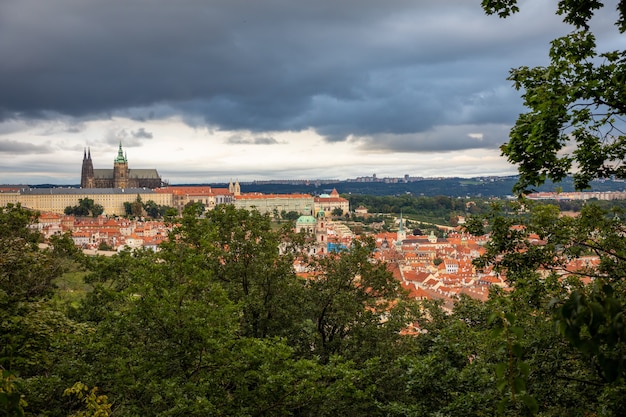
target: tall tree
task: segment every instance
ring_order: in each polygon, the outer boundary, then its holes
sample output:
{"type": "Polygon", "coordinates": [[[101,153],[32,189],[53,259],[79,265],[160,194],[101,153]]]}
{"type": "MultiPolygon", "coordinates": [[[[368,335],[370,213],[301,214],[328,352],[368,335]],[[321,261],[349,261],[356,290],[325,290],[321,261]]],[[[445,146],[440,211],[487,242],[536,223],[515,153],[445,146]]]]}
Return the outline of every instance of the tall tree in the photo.
{"type": "MultiPolygon", "coordinates": [[[[514,191],[523,192],[550,179],[557,182],[573,172],[576,188],[585,189],[593,179],[614,176],[626,179],[626,167],[622,162],[626,157],[626,140],[622,118],[626,113],[626,50],[601,51],[597,49],[596,38],[591,30],[591,21],[595,11],[610,3],[596,0],[560,0],[557,5],[556,14],[563,16],[563,21],[572,26],[573,32],[552,41],[549,55],[550,63],[544,67],[521,67],[511,70],[509,80],[513,81],[515,88],[523,91],[524,104],[530,111],[520,115],[510,134],[509,140],[501,149],[510,162],[518,166],[520,177],[514,191]],[[565,148],[575,143],[575,150],[569,153],[565,148]]],[[[496,14],[503,18],[519,11],[517,0],[483,0],[482,5],[487,14],[496,14]]],[[[616,30],[623,34],[626,29],[626,1],[619,0],[616,5],[615,22],[616,30]]]]}
{"type": "Polygon", "coordinates": [[[245,335],[254,337],[281,336],[289,334],[292,324],[298,327],[301,314],[298,305],[292,301],[302,287],[293,270],[293,253],[290,245],[297,237],[288,226],[274,231],[270,217],[257,212],[237,209],[230,205],[221,205],[205,213],[200,205],[192,205],[186,208],[179,227],[174,228],[170,236],[169,242],[164,244],[159,255],[166,261],[174,263],[176,259],[186,259],[184,265],[174,264],[186,268],[198,268],[211,272],[211,279],[223,287],[231,300],[243,306],[242,324],[245,335]]]}
{"type": "Polygon", "coordinates": [[[48,301],[55,288],[54,281],[70,268],[71,261],[81,258],[69,236],[61,236],[51,240],[52,246],[44,247],[42,237],[36,228],[32,227],[37,220],[38,214],[18,206],[0,207],[0,368],[3,385],[0,389],[0,413],[7,415],[18,415],[27,404],[26,410],[35,413],[42,411],[41,406],[49,407],[55,398],[59,400],[64,386],[59,386],[55,369],[66,343],[78,330],[77,325],[60,312],[55,310],[48,301]],[[22,396],[23,401],[14,402],[22,396]]]}
{"type": "MultiPolygon", "coordinates": [[[[569,386],[576,384],[593,388],[598,394],[598,408],[604,408],[609,415],[622,415],[626,410],[623,395],[626,391],[626,344],[626,320],[623,313],[626,306],[626,271],[624,267],[626,258],[626,242],[622,210],[607,211],[592,204],[586,205],[577,217],[561,216],[556,206],[526,202],[508,210],[501,206],[494,206],[494,213],[479,221],[471,220],[467,227],[474,233],[482,233],[486,224],[491,237],[485,254],[475,262],[479,268],[491,266],[498,272],[505,275],[508,283],[515,289],[509,296],[518,307],[513,312],[518,319],[523,305],[534,309],[533,317],[545,317],[569,345],[569,356],[574,357],[577,364],[573,369],[570,362],[554,362],[551,373],[569,386]]],[[[538,368],[550,369],[548,365],[537,359],[531,372],[539,372],[538,368]]]]}
{"type": "Polygon", "coordinates": [[[314,260],[311,277],[306,281],[305,307],[309,310],[308,314],[315,330],[313,339],[308,346],[309,353],[327,361],[332,355],[341,355],[357,362],[389,353],[400,345],[400,333],[410,325],[416,318],[415,312],[400,288],[400,282],[394,278],[386,263],[371,260],[375,244],[370,238],[363,241],[356,240],[349,250],[314,260]]]}
{"type": "MultiPolygon", "coordinates": [[[[626,1],[620,0],[611,3],[594,0],[560,0],[555,11],[574,29],[571,33],[552,41],[548,67],[522,67],[512,70],[509,77],[517,89],[523,90],[524,105],[530,110],[519,117],[510,134],[510,141],[502,147],[503,154],[519,168],[520,178],[514,190],[521,193],[549,179],[559,181],[572,172],[577,188],[586,188],[593,179],[612,176],[626,179],[626,137],[622,119],[626,112],[626,50],[599,51],[592,29],[594,12],[609,4],[615,5],[614,23],[619,34],[626,32],[626,1]],[[573,145],[573,152],[567,152],[568,145],[573,145]]],[[[517,287],[524,286],[531,288],[548,270],[562,277],[570,275],[582,277],[591,284],[571,283],[570,291],[554,300],[555,320],[561,333],[588,359],[606,398],[611,398],[608,410],[617,415],[625,413],[624,392],[626,349],[624,344],[626,323],[623,313],[626,303],[624,266],[626,262],[623,213],[608,212],[590,204],[577,219],[559,217],[558,210],[537,208],[527,216],[511,220],[497,215],[491,218],[492,238],[487,256],[481,259],[502,268],[517,287]],[[588,259],[571,270],[572,259],[584,259],[588,259]],[[539,245],[530,238],[533,233],[539,238],[539,245]]],[[[487,13],[506,17],[519,11],[517,0],[483,0],[482,5],[487,13]]]]}

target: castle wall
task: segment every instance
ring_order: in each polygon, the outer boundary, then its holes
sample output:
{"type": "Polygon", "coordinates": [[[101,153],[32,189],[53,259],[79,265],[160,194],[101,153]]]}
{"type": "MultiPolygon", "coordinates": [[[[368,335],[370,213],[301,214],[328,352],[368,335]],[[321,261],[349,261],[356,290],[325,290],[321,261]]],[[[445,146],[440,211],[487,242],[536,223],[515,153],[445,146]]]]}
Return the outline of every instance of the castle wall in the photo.
{"type": "Polygon", "coordinates": [[[103,205],[105,215],[125,215],[124,202],[135,202],[138,194],[143,202],[152,201],[159,205],[173,206],[172,193],[156,193],[150,190],[138,189],[116,189],[110,188],[99,191],[80,189],[68,189],[56,188],[54,189],[29,189],[19,193],[0,193],[0,206],[5,206],[10,203],[15,204],[19,203],[24,207],[43,212],[63,214],[66,207],[78,205],[80,199],[88,198],[93,199],[95,204],[103,205]]]}

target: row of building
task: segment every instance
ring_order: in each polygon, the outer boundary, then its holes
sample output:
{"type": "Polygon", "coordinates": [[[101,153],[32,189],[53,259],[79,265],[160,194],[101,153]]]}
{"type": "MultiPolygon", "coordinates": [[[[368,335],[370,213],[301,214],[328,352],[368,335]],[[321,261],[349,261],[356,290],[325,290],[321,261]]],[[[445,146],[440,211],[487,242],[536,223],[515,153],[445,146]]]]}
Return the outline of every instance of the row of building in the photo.
{"type": "Polygon", "coordinates": [[[594,199],[599,200],[622,200],[626,199],[626,191],[581,191],[577,192],[540,192],[528,194],[526,198],[533,200],[586,200],[590,200],[594,199]]]}
{"type": "Polygon", "coordinates": [[[78,205],[80,200],[88,198],[103,207],[105,215],[118,216],[126,214],[125,203],[132,203],[139,199],[144,203],[152,201],[158,205],[173,207],[180,211],[189,203],[200,203],[209,210],[220,204],[233,204],[237,207],[250,210],[255,209],[262,213],[277,214],[295,212],[301,215],[310,214],[316,215],[320,210],[330,213],[340,209],[343,215],[349,212],[349,202],[334,190],[329,194],[314,196],[306,194],[276,194],[242,193],[238,181],[230,183],[228,188],[218,188],[207,186],[167,186],[154,189],[144,188],[32,188],[25,186],[0,186],[0,206],[11,204],[18,204],[36,211],[63,214],[66,208],[78,205]]]}

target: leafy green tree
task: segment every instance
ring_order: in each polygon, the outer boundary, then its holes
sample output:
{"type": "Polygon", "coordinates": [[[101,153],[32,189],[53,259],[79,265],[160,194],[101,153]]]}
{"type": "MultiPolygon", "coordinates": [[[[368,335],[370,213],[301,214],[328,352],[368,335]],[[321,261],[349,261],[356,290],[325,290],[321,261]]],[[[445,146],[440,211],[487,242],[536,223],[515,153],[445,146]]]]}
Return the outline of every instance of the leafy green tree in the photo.
{"type": "Polygon", "coordinates": [[[98,291],[99,296],[87,299],[85,311],[97,322],[96,330],[82,351],[87,360],[81,377],[90,386],[98,386],[110,399],[113,413],[121,415],[248,415],[265,410],[287,416],[291,410],[302,407],[318,395],[316,387],[320,372],[315,362],[293,359],[292,351],[283,341],[273,338],[262,339],[244,336],[248,331],[246,322],[242,322],[245,304],[231,301],[221,283],[215,280],[214,272],[200,267],[199,259],[192,259],[194,252],[200,257],[207,256],[195,250],[185,251],[186,259],[170,255],[183,254],[182,243],[174,253],[161,257],[147,251],[123,255],[118,259],[99,260],[102,268],[94,285],[110,288],[116,280],[115,291],[98,291]],[[93,302],[106,306],[94,311],[93,302]],[[107,277],[106,282],[101,280],[106,274],[118,272],[107,277]]]}
{"type": "Polygon", "coordinates": [[[227,292],[230,299],[243,305],[243,327],[247,336],[262,337],[270,335],[283,335],[289,332],[290,324],[296,322],[301,315],[298,306],[289,301],[301,287],[293,271],[292,265],[294,252],[289,249],[289,242],[298,237],[287,227],[274,232],[270,217],[255,211],[237,209],[230,205],[221,205],[201,215],[201,207],[195,206],[186,209],[180,225],[172,231],[170,241],[163,246],[160,256],[167,260],[171,257],[187,260],[187,266],[193,265],[211,271],[213,277],[227,292]],[[195,251],[195,256],[182,254],[195,251]]]}
{"type": "MultiPolygon", "coordinates": [[[[570,385],[584,385],[595,387],[599,400],[595,407],[604,409],[610,415],[619,415],[624,412],[626,405],[616,393],[626,393],[624,360],[626,353],[623,310],[626,306],[624,261],[626,253],[621,210],[606,211],[593,204],[587,204],[578,217],[561,216],[556,206],[525,202],[516,204],[511,211],[497,205],[487,221],[491,238],[486,247],[487,251],[477,262],[478,267],[493,266],[497,272],[505,274],[508,283],[516,289],[511,295],[519,298],[517,306],[531,306],[534,310],[533,316],[540,314],[556,329],[561,340],[568,342],[567,349],[570,361],[554,363],[550,373],[570,385]]],[[[485,224],[485,219],[470,222],[470,230],[479,233],[485,224]]],[[[546,363],[538,360],[530,363],[530,372],[538,372],[532,367],[549,367],[546,363]]]]}
{"type": "MultiPolygon", "coordinates": [[[[289,229],[274,231],[269,216],[224,205],[202,215],[200,207],[192,206],[186,210],[169,242],[157,254],[147,251],[125,252],[111,258],[94,258],[89,261],[92,272],[88,279],[95,289],[86,298],[77,316],[96,327],[81,349],[85,362],[81,367],[81,381],[90,386],[96,386],[110,398],[113,413],[124,415],[210,414],[233,415],[336,415],[338,409],[346,412],[342,415],[359,415],[348,410],[356,407],[358,397],[368,384],[356,388],[354,379],[364,377],[364,370],[357,370],[344,360],[331,360],[322,365],[310,352],[306,357],[297,352],[310,351],[312,323],[308,315],[312,292],[305,291],[304,282],[293,273],[291,251],[297,252],[300,242],[291,242],[289,229]]],[[[373,336],[369,339],[361,338],[362,352],[372,351],[371,342],[384,343],[373,336]]],[[[351,335],[354,340],[359,333],[355,325],[351,335]]],[[[368,272],[366,257],[360,270],[368,272]]],[[[366,314],[366,307],[366,302],[359,313],[366,314]]],[[[395,333],[389,325],[387,333],[395,333]]]]}
{"type": "Polygon", "coordinates": [[[63,272],[53,261],[51,251],[39,249],[39,244],[43,242],[41,235],[36,229],[29,227],[37,221],[38,214],[23,208],[19,205],[10,205],[0,208],[0,302],[13,304],[23,301],[36,300],[50,295],[54,287],[52,281],[63,272]]]}
{"type": "Polygon", "coordinates": [[[115,249],[111,246],[111,245],[104,241],[103,241],[99,244],[98,248],[99,250],[106,251],[111,251],[115,249]]]}
{"type": "Polygon", "coordinates": [[[138,193],[136,200],[130,204],[131,211],[131,215],[135,216],[137,217],[142,215],[144,211],[143,203],[140,195],[138,193]]]}
{"type": "Polygon", "coordinates": [[[339,217],[343,216],[343,209],[339,208],[341,207],[337,207],[331,211],[331,215],[335,217],[339,217]]]}
{"type": "Polygon", "coordinates": [[[104,208],[102,205],[96,204],[95,204],[91,210],[91,213],[93,217],[97,217],[103,214],[104,212],[104,208]]]}
{"type": "Polygon", "coordinates": [[[285,212],[285,213],[280,216],[284,219],[286,219],[292,222],[295,222],[300,216],[300,214],[298,212],[294,211],[285,212]]]}
{"type": "Polygon", "coordinates": [[[19,206],[0,207],[0,368],[2,372],[3,386],[0,390],[0,409],[12,415],[19,415],[19,409],[36,414],[53,408],[52,403],[58,404],[63,385],[59,386],[55,367],[62,362],[64,349],[80,328],[62,312],[56,310],[48,301],[55,288],[54,281],[71,268],[75,260],[80,260],[80,255],[67,235],[52,238],[50,247],[39,247],[43,236],[32,226],[37,220],[37,214],[19,206]]]}
{"type": "Polygon", "coordinates": [[[87,198],[79,199],[79,204],[76,206],[69,206],[64,209],[64,213],[67,215],[85,216],[89,216],[96,217],[101,215],[104,211],[103,205],[95,204],[94,199],[87,198]]]}
{"type": "Polygon", "coordinates": [[[132,215],[132,203],[130,202],[125,202],[123,203],[124,207],[124,211],[126,216],[128,216],[132,215]]]}
{"type": "MultiPolygon", "coordinates": [[[[626,156],[626,138],[622,132],[619,121],[626,113],[626,91],[623,86],[626,78],[626,50],[598,51],[595,37],[588,26],[595,11],[605,6],[605,2],[594,0],[564,0],[557,3],[556,13],[563,16],[563,21],[573,27],[573,32],[552,41],[549,55],[550,63],[544,67],[521,67],[512,70],[509,77],[516,89],[523,90],[524,105],[530,110],[520,116],[510,133],[509,142],[502,147],[503,153],[510,162],[518,166],[520,178],[515,188],[517,192],[524,192],[530,187],[542,184],[548,179],[558,182],[571,173],[573,166],[577,168],[573,174],[576,187],[580,189],[586,188],[592,179],[612,176],[626,178],[626,169],[621,162],[626,156]],[[565,149],[573,141],[576,149],[570,153],[565,149]]],[[[482,5],[486,13],[507,17],[519,10],[516,0],[483,0],[482,5]]],[[[615,24],[620,34],[626,30],[626,2],[621,0],[616,3],[615,24]]]]}
{"type": "Polygon", "coordinates": [[[161,214],[159,206],[152,200],[148,200],[143,206],[144,209],[149,217],[156,218],[161,217],[161,214]]]}
{"type": "Polygon", "coordinates": [[[65,390],[63,394],[65,396],[75,396],[80,402],[84,403],[84,407],[88,410],[81,410],[71,415],[70,417],[106,417],[110,415],[111,404],[108,404],[106,395],[97,395],[97,388],[90,389],[82,383],[78,382],[71,387],[65,390]]]}
{"type": "Polygon", "coordinates": [[[415,318],[413,310],[400,289],[400,284],[393,276],[384,263],[371,261],[370,257],[375,246],[372,240],[356,241],[349,250],[314,261],[313,276],[306,281],[306,295],[311,322],[315,327],[314,337],[308,348],[311,354],[318,356],[323,360],[327,360],[333,355],[339,355],[358,361],[392,350],[399,340],[400,331],[407,327],[415,318]]]}
{"type": "Polygon", "coordinates": [[[531,288],[517,289],[507,292],[494,289],[485,303],[462,296],[451,313],[445,313],[437,303],[425,303],[425,315],[430,319],[419,321],[424,333],[417,338],[418,348],[416,354],[403,359],[404,364],[411,367],[411,373],[400,377],[410,389],[409,395],[417,400],[404,400],[404,407],[424,414],[463,415],[574,415],[581,416],[594,414],[608,405],[597,398],[598,388],[584,357],[554,330],[552,311],[548,308],[550,301],[566,292],[566,285],[555,279],[549,279],[531,288]],[[528,303],[529,295],[539,304],[528,303]]]}
{"type": "Polygon", "coordinates": [[[166,206],[162,206],[157,204],[152,200],[148,200],[144,205],[143,203],[143,208],[148,216],[156,219],[165,216],[165,215],[170,207],[166,206]]]}
{"type": "MultiPolygon", "coordinates": [[[[308,282],[296,276],[292,268],[293,256],[300,253],[301,243],[289,228],[274,231],[270,217],[224,205],[204,214],[199,206],[190,206],[178,221],[169,241],[157,252],[123,252],[119,256],[91,259],[89,281],[95,288],[86,298],[77,316],[96,328],[94,335],[83,349],[82,383],[97,387],[110,398],[114,413],[147,415],[183,413],[187,415],[247,415],[253,412],[282,415],[380,415],[375,379],[402,349],[403,340],[399,332],[415,317],[408,302],[398,293],[399,285],[383,265],[369,262],[373,243],[359,244],[351,251],[317,264],[318,279],[308,282]]],[[[391,387],[386,395],[395,395],[391,387]]]]}

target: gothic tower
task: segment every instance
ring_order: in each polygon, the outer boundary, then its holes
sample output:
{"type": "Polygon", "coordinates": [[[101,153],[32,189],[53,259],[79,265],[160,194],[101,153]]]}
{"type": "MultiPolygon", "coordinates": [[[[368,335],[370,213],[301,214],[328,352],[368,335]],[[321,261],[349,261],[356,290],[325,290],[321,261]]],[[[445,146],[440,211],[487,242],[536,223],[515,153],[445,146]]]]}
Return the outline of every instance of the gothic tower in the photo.
{"type": "Polygon", "coordinates": [[[118,154],[115,160],[114,159],[113,178],[114,182],[113,187],[116,188],[128,188],[129,184],[129,173],[128,162],[126,156],[124,155],[121,142],[120,142],[118,154]]]}
{"type": "Polygon", "coordinates": [[[238,196],[241,194],[241,190],[240,185],[237,179],[234,185],[232,182],[232,178],[231,180],[228,187],[230,194],[231,192],[234,196],[238,196]]]}
{"type": "Polygon", "coordinates": [[[82,164],[81,177],[81,188],[92,188],[95,186],[93,182],[94,176],[93,165],[90,152],[90,149],[84,151],[84,156],[82,164]]]}

